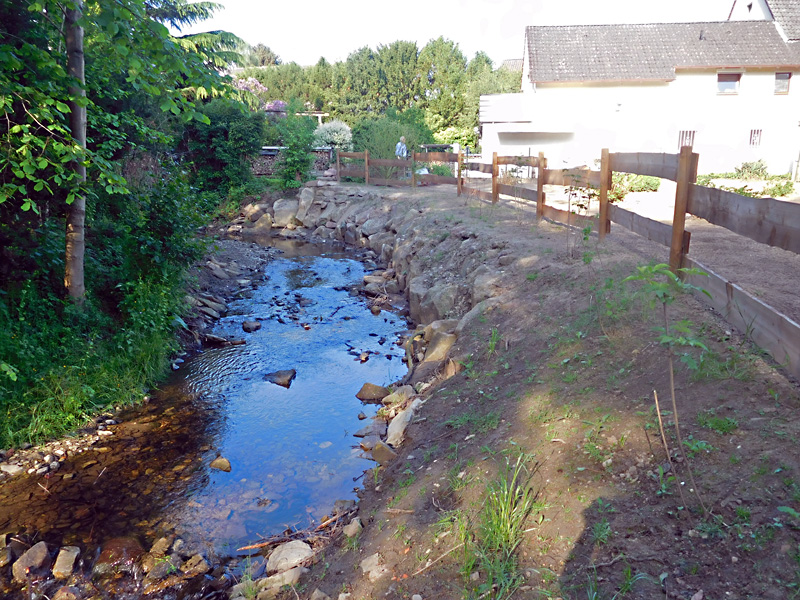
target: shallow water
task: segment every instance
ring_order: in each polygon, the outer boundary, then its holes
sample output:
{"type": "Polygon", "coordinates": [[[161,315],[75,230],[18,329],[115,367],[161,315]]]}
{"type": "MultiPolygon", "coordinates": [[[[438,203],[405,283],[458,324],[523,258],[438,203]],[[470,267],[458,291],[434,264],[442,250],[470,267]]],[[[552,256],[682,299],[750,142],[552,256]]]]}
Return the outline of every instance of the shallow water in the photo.
{"type": "Polygon", "coordinates": [[[365,381],[386,385],[405,375],[400,349],[393,343],[406,324],[392,313],[371,314],[361,298],[351,296],[347,288],[361,282],[365,271],[359,262],[339,256],[283,256],[266,265],[268,279],[247,298],[230,303],[228,316],[221,319],[212,333],[227,337],[245,337],[247,345],[208,350],[183,367],[184,382],[178,384],[197,406],[219,413],[220,419],[214,424],[203,463],[207,464],[218,454],[230,460],[233,469],[229,473],[213,470],[189,485],[186,502],[176,505],[169,518],[177,523],[177,532],[187,538],[214,539],[219,554],[253,542],[257,536],[278,533],[288,526],[305,527],[329,513],[336,499],[354,498],[354,480],[369,466],[351,435],[365,424],[356,417],[361,410],[372,417],[376,407],[365,407],[354,396],[365,381]],[[266,373],[292,368],[298,372],[289,390],[264,380],[266,373]],[[262,322],[261,330],[242,335],[241,322],[256,319],[262,322]]]}
{"type": "Polygon", "coordinates": [[[147,548],[157,537],[177,533],[194,549],[220,558],[236,554],[236,549],[290,527],[303,528],[329,514],[336,500],[355,498],[356,480],[373,463],[362,455],[352,434],[368,422],[358,420],[359,411],[374,416],[377,406],[364,405],[354,396],[364,382],[388,385],[406,374],[401,351],[394,342],[406,327],[405,321],[388,311],[373,316],[362,298],[350,294],[350,289],[362,281],[364,266],[350,255],[321,245],[281,242],[282,253],[263,267],[265,278],[229,305],[229,313],[215,325],[212,334],[247,340],[245,345],[205,350],[188,360],[155,395],[151,403],[126,414],[111,436],[102,437],[89,451],[79,452],[65,442],[68,457],[53,476],[14,478],[0,488],[0,525],[4,531],[35,533],[50,543],[95,548],[111,537],[136,535],[147,548]],[[289,390],[264,380],[266,373],[291,368],[298,372],[289,390]],[[230,473],[209,468],[209,463],[219,454],[232,462],[230,473]],[[258,319],[263,325],[258,332],[244,333],[241,322],[258,319]]]}

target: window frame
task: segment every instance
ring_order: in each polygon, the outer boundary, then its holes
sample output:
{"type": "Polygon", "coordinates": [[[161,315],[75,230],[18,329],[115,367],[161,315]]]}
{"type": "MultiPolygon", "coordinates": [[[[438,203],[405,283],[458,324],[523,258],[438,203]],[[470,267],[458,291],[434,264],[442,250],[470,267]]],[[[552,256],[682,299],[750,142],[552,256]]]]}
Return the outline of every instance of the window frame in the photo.
{"type": "Polygon", "coordinates": [[[741,81],[743,73],[739,71],[722,71],[717,73],[717,95],[724,96],[738,95],[741,84],[741,81]],[[721,84],[730,84],[734,84],[732,88],[721,87],[721,84]]]}
{"type": "Polygon", "coordinates": [[[775,72],[775,82],[774,95],[785,95],[789,94],[792,75],[792,72],[775,72]],[[779,82],[785,82],[785,89],[779,89],[779,82]],[[785,76],[785,78],[778,77],[780,76],[785,76]]]}

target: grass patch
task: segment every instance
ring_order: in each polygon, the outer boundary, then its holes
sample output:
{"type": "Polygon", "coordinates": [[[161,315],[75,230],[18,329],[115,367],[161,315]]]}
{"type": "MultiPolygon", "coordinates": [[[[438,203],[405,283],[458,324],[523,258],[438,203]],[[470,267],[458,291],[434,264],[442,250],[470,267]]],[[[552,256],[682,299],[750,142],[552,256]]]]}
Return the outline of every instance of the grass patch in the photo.
{"type": "Polygon", "coordinates": [[[496,429],[499,425],[500,421],[500,414],[497,410],[484,415],[479,415],[474,412],[468,412],[458,416],[447,420],[445,425],[458,429],[465,427],[469,428],[471,433],[486,433],[490,430],[496,429]]]}
{"type": "Polygon", "coordinates": [[[714,409],[700,412],[697,416],[697,422],[699,426],[716,432],[721,435],[726,435],[731,433],[738,428],[738,420],[727,417],[720,417],[716,415],[714,409]]]}

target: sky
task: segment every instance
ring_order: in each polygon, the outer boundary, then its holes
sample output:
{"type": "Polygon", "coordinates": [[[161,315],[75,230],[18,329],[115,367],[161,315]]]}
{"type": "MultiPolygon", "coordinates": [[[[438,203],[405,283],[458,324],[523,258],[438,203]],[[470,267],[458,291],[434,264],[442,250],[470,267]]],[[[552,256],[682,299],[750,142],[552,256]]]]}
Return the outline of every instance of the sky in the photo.
{"type": "Polygon", "coordinates": [[[237,35],[251,45],[263,43],[280,56],[283,62],[296,62],[303,66],[315,64],[322,55],[331,63],[345,60],[349,54],[365,46],[375,49],[398,40],[416,41],[420,49],[430,40],[442,36],[457,43],[462,52],[470,59],[478,51],[487,52],[497,68],[504,59],[522,58],[525,26],[532,25],[720,21],[727,19],[734,0],[404,0],[397,2],[379,2],[363,0],[305,0],[299,2],[252,0],[215,0],[223,5],[214,18],[182,32],[189,33],[222,29],[237,35]]]}

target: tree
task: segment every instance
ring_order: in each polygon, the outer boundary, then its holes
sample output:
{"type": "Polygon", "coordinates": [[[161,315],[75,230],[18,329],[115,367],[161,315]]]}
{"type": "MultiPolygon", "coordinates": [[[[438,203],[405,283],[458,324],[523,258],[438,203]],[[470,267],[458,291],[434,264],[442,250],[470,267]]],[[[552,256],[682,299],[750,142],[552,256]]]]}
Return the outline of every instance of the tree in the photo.
{"type": "Polygon", "coordinates": [[[458,117],[464,109],[463,88],[467,63],[465,58],[455,43],[440,36],[437,40],[432,40],[421,50],[418,62],[418,68],[420,76],[427,123],[431,130],[435,132],[457,124],[458,117]]]}
{"type": "Polygon", "coordinates": [[[381,97],[382,81],[383,77],[375,54],[370,48],[366,46],[350,54],[344,63],[337,63],[334,68],[333,81],[333,91],[339,100],[333,108],[336,116],[347,122],[352,123],[368,114],[379,114],[383,108],[383,101],[381,97]]]}
{"type": "Polygon", "coordinates": [[[381,79],[382,87],[380,94],[383,100],[384,107],[394,107],[401,111],[413,106],[420,96],[420,75],[418,70],[417,61],[419,52],[415,42],[397,41],[387,46],[379,46],[377,53],[378,62],[381,72],[381,79]]]}
{"type": "Polygon", "coordinates": [[[247,62],[249,66],[259,67],[277,65],[281,64],[281,60],[280,57],[264,44],[260,43],[251,48],[247,58],[247,62]]]}

